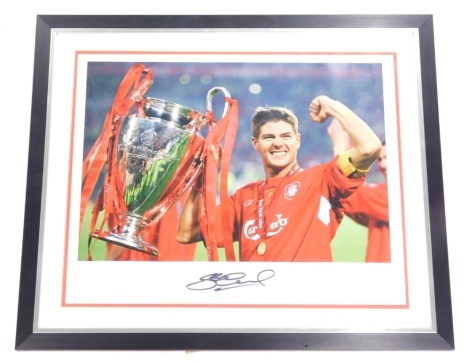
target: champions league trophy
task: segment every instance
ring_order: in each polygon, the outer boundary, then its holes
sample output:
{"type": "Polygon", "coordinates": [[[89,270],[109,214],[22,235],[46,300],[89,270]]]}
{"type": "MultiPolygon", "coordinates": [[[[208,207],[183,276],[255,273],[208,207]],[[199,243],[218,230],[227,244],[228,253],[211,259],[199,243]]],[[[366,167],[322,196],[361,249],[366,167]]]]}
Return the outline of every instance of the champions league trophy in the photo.
{"type": "MultiPolygon", "coordinates": [[[[160,254],[156,247],[144,241],[142,232],[150,222],[158,221],[175,201],[193,184],[201,171],[201,163],[197,156],[201,151],[205,141],[200,131],[209,121],[205,115],[184,106],[154,98],[143,98],[145,118],[132,115],[122,119],[109,159],[109,166],[113,171],[111,175],[114,184],[116,199],[114,203],[121,210],[116,210],[117,224],[108,231],[95,231],[90,234],[91,237],[156,256],[160,254]]],[[[212,97],[218,92],[223,92],[227,99],[231,96],[225,88],[215,87],[207,93],[207,111],[212,111],[212,97]]],[[[228,105],[226,101],[224,111],[226,115],[228,105]]]]}

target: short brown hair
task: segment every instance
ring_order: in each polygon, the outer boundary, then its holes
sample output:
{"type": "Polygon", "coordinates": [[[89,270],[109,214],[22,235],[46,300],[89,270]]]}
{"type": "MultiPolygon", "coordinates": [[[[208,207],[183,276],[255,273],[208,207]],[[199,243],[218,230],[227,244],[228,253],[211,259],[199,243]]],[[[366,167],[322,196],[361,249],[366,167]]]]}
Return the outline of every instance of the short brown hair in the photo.
{"type": "Polygon", "coordinates": [[[296,135],[298,134],[298,119],[291,110],[285,108],[279,107],[257,107],[252,117],[251,125],[253,137],[258,138],[260,133],[260,128],[268,122],[284,121],[291,125],[296,135]]]}

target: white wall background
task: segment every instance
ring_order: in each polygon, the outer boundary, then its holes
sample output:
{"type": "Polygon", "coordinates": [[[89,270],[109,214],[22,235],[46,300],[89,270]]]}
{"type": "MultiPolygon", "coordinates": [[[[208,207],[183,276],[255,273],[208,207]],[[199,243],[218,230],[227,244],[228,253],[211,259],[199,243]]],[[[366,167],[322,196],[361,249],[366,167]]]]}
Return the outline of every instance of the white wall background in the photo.
{"type": "Polygon", "coordinates": [[[208,362],[246,359],[259,361],[287,360],[299,362],[317,362],[341,360],[351,362],[392,362],[413,360],[426,361],[466,362],[470,360],[469,328],[470,322],[468,290],[470,246],[467,227],[468,223],[467,208],[470,198],[466,189],[467,179],[465,173],[468,168],[468,138],[470,118],[467,112],[470,80],[469,69],[468,44],[470,32],[463,2],[455,0],[418,2],[397,0],[387,2],[356,0],[305,1],[291,0],[287,2],[249,1],[201,1],[182,0],[162,1],[82,0],[78,1],[26,0],[26,1],[1,1],[0,42],[0,92],[2,144],[15,152],[2,155],[0,167],[2,204],[0,221],[3,253],[0,264],[0,361],[5,363],[38,361],[57,362],[94,362],[111,361],[116,362],[208,362]],[[32,88],[35,23],[37,14],[146,14],[152,14],[433,14],[434,20],[440,123],[441,129],[448,237],[456,351],[450,352],[159,352],[15,352],[14,347],[22,236],[31,96],[32,88]]]}

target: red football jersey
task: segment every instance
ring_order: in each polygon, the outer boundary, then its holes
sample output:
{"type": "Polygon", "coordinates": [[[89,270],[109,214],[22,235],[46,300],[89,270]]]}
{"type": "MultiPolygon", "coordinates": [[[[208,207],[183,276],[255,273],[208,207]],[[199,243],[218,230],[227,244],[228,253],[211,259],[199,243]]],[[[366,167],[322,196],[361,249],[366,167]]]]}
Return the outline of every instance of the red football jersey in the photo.
{"type": "Polygon", "coordinates": [[[387,183],[374,183],[372,184],[365,184],[359,188],[353,195],[344,201],[345,213],[358,223],[368,227],[368,244],[366,258],[367,262],[391,262],[390,247],[389,214],[388,203],[388,192],[387,183]]]}
{"type": "Polygon", "coordinates": [[[364,182],[364,177],[357,179],[351,179],[344,176],[338,168],[335,157],[331,162],[315,166],[285,177],[268,179],[265,186],[264,201],[265,229],[266,235],[263,239],[258,231],[259,199],[258,192],[263,181],[255,182],[241,188],[231,197],[233,234],[234,241],[240,241],[240,261],[320,261],[325,262],[332,261],[330,244],[343,217],[343,208],[339,200],[352,194],[364,182]]]}

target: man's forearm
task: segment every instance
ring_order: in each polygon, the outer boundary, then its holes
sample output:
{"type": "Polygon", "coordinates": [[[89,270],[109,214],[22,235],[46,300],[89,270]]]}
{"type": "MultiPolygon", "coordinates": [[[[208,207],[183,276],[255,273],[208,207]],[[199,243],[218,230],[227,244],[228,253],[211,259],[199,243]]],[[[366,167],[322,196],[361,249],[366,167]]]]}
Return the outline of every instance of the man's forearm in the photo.
{"type": "Polygon", "coordinates": [[[179,222],[177,234],[176,238],[178,242],[183,243],[191,243],[200,241],[203,238],[199,223],[200,204],[202,201],[200,193],[192,189],[185,202],[179,222]]]}
{"type": "Polygon", "coordinates": [[[360,169],[367,169],[376,159],[379,155],[381,147],[381,143],[379,139],[367,124],[352,111],[347,107],[338,101],[331,100],[329,103],[329,110],[327,111],[330,115],[338,120],[352,141],[354,146],[349,155],[354,166],[360,169]]]}

